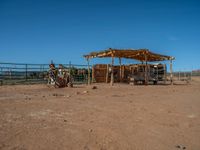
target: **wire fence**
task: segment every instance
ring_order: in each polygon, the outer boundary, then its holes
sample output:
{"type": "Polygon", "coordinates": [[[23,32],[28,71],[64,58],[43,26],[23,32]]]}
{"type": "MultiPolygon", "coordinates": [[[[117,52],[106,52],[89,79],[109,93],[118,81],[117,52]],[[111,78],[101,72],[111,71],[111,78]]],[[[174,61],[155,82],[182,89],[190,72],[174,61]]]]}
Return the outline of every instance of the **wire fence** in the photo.
{"type": "MultiPolygon", "coordinates": [[[[5,84],[26,84],[43,83],[47,83],[48,77],[49,64],[35,64],[15,63],[1,63],[0,61],[0,85],[5,84]]],[[[70,64],[63,64],[64,67],[70,70],[70,74],[72,75],[74,83],[77,84],[87,83],[88,81],[88,66],[86,65],[79,65],[68,63],[70,64]]],[[[177,71],[173,72],[173,80],[176,81],[185,81],[192,80],[192,77],[196,76],[200,76],[200,70],[195,70],[197,71],[177,71]]],[[[90,79],[92,76],[92,69],[90,71],[90,79]]],[[[58,64],[55,64],[55,67],[58,68],[58,64]]],[[[167,73],[167,77],[170,77],[169,73],[167,73]]],[[[89,67],[92,68],[91,66],[89,67]]]]}
{"type": "Polygon", "coordinates": [[[199,76],[200,78],[200,71],[196,70],[198,71],[179,71],[173,72],[173,79],[179,81],[191,81],[192,80],[192,76],[193,77],[199,76]]]}
{"type": "MultiPolygon", "coordinates": [[[[49,64],[32,64],[14,63],[0,63],[0,84],[24,84],[43,83],[47,83],[48,77],[49,64]]],[[[63,66],[67,69],[69,69],[72,76],[75,84],[81,83],[85,83],[87,82],[88,74],[88,66],[86,65],[77,65],[69,63],[70,64],[63,64],[63,66]]],[[[55,64],[55,67],[58,68],[58,64],[55,64]]]]}

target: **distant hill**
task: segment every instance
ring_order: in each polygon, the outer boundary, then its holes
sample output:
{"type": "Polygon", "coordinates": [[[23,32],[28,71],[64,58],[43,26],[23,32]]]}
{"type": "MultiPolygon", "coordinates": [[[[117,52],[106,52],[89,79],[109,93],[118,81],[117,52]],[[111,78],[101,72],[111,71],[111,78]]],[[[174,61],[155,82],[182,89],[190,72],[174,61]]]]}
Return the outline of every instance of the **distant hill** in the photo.
{"type": "Polygon", "coordinates": [[[198,70],[194,70],[191,72],[198,72],[199,74],[200,70],[199,68],[198,70]]]}
{"type": "Polygon", "coordinates": [[[193,76],[200,76],[200,69],[196,69],[198,70],[193,70],[192,73],[193,76]]]}

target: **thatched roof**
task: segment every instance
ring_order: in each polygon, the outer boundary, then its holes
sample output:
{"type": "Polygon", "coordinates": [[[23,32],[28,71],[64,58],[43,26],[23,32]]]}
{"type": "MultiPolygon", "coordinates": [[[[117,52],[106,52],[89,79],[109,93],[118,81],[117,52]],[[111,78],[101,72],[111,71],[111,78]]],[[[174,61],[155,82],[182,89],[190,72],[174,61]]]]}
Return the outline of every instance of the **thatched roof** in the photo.
{"type": "Polygon", "coordinates": [[[158,54],[152,52],[147,49],[136,49],[138,50],[130,49],[114,49],[110,48],[107,50],[96,52],[91,52],[90,54],[86,55],[83,56],[88,59],[98,57],[100,58],[105,57],[115,57],[122,58],[133,59],[141,61],[146,61],[144,60],[151,61],[156,61],[171,60],[175,59],[174,57],[158,54]],[[145,58],[146,56],[146,60],[145,58]]]}

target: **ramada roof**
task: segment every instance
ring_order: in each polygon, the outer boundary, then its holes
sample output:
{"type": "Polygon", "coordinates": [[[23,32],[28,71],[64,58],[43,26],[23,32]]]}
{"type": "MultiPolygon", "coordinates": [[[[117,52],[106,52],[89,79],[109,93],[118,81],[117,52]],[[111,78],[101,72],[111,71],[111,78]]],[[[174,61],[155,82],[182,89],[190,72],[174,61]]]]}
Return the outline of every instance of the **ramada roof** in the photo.
{"type": "Polygon", "coordinates": [[[97,52],[92,52],[87,55],[85,55],[83,56],[87,59],[98,57],[100,58],[107,57],[115,57],[122,58],[133,59],[141,61],[159,61],[170,60],[174,60],[175,58],[171,56],[163,55],[155,53],[152,52],[147,49],[114,49],[110,48],[107,50],[105,50],[97,52]]]}

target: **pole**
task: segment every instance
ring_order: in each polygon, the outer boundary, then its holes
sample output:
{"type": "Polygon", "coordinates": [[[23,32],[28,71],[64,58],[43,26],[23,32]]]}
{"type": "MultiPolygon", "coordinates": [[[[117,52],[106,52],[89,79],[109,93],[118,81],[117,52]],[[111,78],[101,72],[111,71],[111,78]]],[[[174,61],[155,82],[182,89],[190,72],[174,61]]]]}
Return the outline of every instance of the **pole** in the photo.
{"type": "Polygon", "coordinates": [[[124,79],[125,66],[123,64],[122,67],[122,79],[124,79]]]}
{"type": "Polygon", "coordinates": [[[25,76],[27,82],[28,72],[27,74],[28,70],[28,65],[26,63],[25,68],[25,76]]]}
{"type": "Polygon", "coordinates": [[[157,82],[158,80],[158,64],[157,67],[157,73],[156,71],[157,77],[157,82]]]}
{"type": "Polygon", "coordinates": [[[173,83],[173,74],[172,63],[172,59],[170,59],[170,78],[171,86],[173,83]]]}
{"type": "Polygon", "coordinates": [[[95,68],[94,70],[94,64],[92,67],[92,83],[94,83],[94,72],[95,68]]]}
{"type": "Polygon", "coordinates": [[[148,85],[148,81],[147,72],[147,54],[145,54],[145,85],[148,85]]]}
{"type": "Polygon", "coordinates": [[[185,70],[184,73],[184,80],[186,80],[186,70],[184,69],[185,70]]]}
{"type": "Polygon", "coordinates": [[[69,61],[69,78],[71,81],[71,61],[69,61]]]}
{"type": "Polygon", "coordinates": [[[108,83],[109,73],[109,64],[107,64],[107,66],[106,70],[107,68],[106,73],[106,83],[108,83]]]}
{"type": "Polygon", "coordinates": [[[122,80],[122,69],[121,62],[121,58],[119,57],[120,70],[120,83],[122,80]]]}
{"type": "Polygon", "coordinates": [[[88,84],[89,86],[91,82],[90,79],[90,69],[89,62],[89,58],[87,58],[88,68],[88,84]]]}
{"type": "Polygon", "coordinates": [[[114,84],[114,71],[113,73],[114,69],[113,67],[114,63],[114,57],[112,56],[111,69],[111,78],[110,85],[113,86],[114,84]]]}
{"type": "Polygon", "coordinates": [[[166,84],[166,64],[164,64],[164,84],[166,84]]]}

